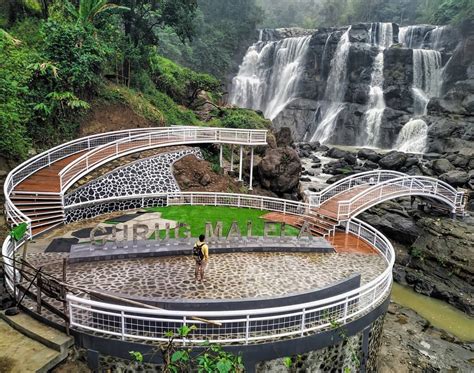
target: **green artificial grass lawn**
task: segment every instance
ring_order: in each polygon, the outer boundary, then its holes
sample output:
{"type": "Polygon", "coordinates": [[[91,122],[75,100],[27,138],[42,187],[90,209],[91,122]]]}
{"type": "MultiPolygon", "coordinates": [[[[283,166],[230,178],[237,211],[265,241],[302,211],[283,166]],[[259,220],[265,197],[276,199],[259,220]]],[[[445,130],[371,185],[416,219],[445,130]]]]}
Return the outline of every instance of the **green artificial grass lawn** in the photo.
{"type": "MultiPolygon", "coordinates": [[[[163,219],[167,219],[190,225],[192,237],[197,237],[201,234],[205,234],[205,224],[210,221],[215,229],[216,222],[221,221],[223,225],[223,236],[226,237],[233,221],[236,221],[243,237],[247,235],[247,221],[252,221],[252,236],[263,236],[265,220],[260,217],[269,212],[253,209],[216,206],[174,206],[170,207],[159,207],[145,209],[151,212],[160,212],[163,219]]],[[[299,229],[286,225],[285,235],[290,236],[295,236],[299,234],[299,229]]],[[[275,235],[280,235],[280,224],[278,224],[275,235]]],[[[160,238],[165,238],[165,233],[162,229],[160,232],[160,238]]],[[[170,237],[174,238],[174,230],[170,229],[170,237]]]]}

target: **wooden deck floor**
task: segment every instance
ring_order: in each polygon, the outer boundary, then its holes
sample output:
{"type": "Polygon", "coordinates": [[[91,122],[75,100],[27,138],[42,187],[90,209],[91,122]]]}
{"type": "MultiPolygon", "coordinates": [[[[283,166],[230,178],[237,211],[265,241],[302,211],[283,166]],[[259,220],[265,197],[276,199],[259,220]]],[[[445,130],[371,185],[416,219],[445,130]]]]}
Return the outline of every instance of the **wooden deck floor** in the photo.
{"type": "MultiPolygon", "coordinates": [[[[334,248],[337,253],[351,253],[374,254],[378,254],[378,251],[372,246],[365,241],[352,234],[347,234],[344,232],[336,232],[334,236],[329,237],[328,240],[334,248]]],[[[262,216],[262,218],[269,221],[280,222],[280,223],[284,222],[289,225],[297,227],[302,219],[293,215],[287,215],[275,212],[271,212],[262,216]]]]}
{"type": "Polygon", "coordinates": [[[81,156],[84,152],[81,152],[53,163],[51,166],[43,168],[23,181],[15,187],[14,191],[43,192],[60,192],[60,185],[59,172],[70,163],[81,156]]]}

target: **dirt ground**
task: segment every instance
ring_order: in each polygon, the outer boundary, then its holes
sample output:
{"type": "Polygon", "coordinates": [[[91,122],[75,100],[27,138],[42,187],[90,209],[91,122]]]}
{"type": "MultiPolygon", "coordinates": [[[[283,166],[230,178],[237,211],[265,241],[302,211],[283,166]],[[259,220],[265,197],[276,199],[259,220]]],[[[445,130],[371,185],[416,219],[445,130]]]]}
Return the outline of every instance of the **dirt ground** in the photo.
{"type": "Polygon", "coordinates": [[[107,104],[98,103],[93,105],[91,109],[83,119],[81,123],[78,137],[81,137],[105,132],[137,128],[144,128],[153,126],[152,122],[138,115],[129,107],[124,104],[119,103],[107,104]]]}
{"type": "Polygon", "coordinates": [[[248,191],[243,185],[231,177],[227,175],[222,175],[213,171],[210,163],[206,161],[198,159],[193,155],[189,155],[184,157],[173,165],[173,172],[179,186],[182,191],[222,192],[229,192],[240,193],[248,191]]]}

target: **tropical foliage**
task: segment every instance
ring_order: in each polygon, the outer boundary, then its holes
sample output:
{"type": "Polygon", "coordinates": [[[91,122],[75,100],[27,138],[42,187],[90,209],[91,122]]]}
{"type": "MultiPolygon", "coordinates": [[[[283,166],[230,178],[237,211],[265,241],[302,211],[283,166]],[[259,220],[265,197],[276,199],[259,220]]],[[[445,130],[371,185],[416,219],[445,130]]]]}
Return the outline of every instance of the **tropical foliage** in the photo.
{"type": "MultiPolygon", "coordinates": [[[[212,76],[182,66],[158,54],[156,45],[160,43],[160,30],[172,34],[178,48],[187,48],[183,42],[192,40],[197,33],[197,26],[203,26],[203,11],[195,0],[118,0],[113,2],[105,0],[19,0],[0,7],[0,24],[6,27],[0,30],[0,150],[2,155],[19,160],[25,158],[32,147],[38,150],[77,136],[82,114],[86,113],[95,101],[120,101],[156,125],[182,124],[197,125],[204,124],[194,111],[209,103],[216,107],[223,91],[221,82],[212,76]]],[[[211,125],[243,126],[244,116],[222,115],[222,111],[203,119],[213,119],[211,125]]],[[[213,18],[217,18],[217,9],[208,6],[207,11],[214,11],[213,18]]],[[[257,126],[262,119],[258,115],[252,119],[257,126]]],[[[239,7],[235,4],[231,13],[235,15],[239,7]]],[[[240,28],[254,29],[255,24],[240,28]]],[[[217,2],[212,5],[224,9],[217,2]]]]}

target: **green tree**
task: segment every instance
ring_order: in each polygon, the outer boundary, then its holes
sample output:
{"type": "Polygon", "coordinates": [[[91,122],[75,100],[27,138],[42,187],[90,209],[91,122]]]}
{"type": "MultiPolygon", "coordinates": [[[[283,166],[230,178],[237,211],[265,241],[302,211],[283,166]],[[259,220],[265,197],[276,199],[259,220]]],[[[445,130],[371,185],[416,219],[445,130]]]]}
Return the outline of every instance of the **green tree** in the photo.
{"type": "Polygon", "coordinates": [[[0,154],[15,159],[22,159],[26,157],[31,140],[27,137],[27,131],[26,127],[31,118],[31,113],[28,107],[27,96],[28,98],[28,85],[29,73],[27,69],[28,64],[38,58],[35,52],[25,46],[22,42],[5,31],[0,29],[0,66],[0,154]]]}
{"type": "Polygon", "coordinates": [[[195,36],[192,41],[186,44],[180,44],[178,39],[170,29],[162,30],[158,35],[160,39],[159,48],[160,53],[198,71],[209,73],[221,79],[225,79],[228,74],[236,70],[241,56],[255,38],[257,25],[262,20],[263,14],[261,9],[255,4],[255,0],[199,0],[194,22],[195,36]]]}
{"type": "Polygon", "coordinates": [[[130,10],[126,7],[122,6],[108,2],[108,0],[80,0],[77,10],[76,7],[68,1],[65,2],[65,6],[72,16],[80,23],[84,24],[84,25],[88,23],[92,24],[94,20],[99,14],[112,10],[130,10]]]}

